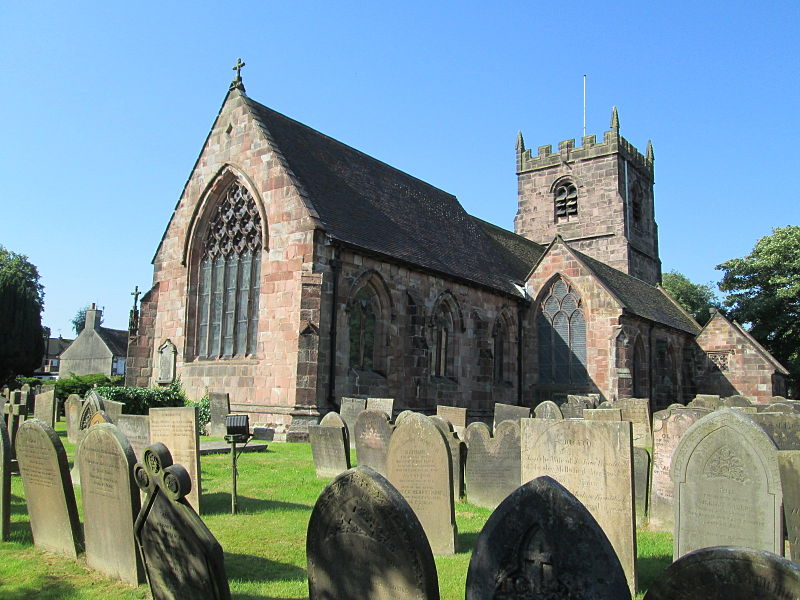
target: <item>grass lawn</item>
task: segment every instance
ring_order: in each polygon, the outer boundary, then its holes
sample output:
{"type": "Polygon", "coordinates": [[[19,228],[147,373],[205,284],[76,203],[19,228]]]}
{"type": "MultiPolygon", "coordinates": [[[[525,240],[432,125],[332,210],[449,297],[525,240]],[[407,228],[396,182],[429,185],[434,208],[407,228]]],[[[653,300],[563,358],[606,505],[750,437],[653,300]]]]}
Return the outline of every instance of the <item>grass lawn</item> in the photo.
{"type": "MultiPolygon", "coordinates": [[[[317,497],[329,480],[316,479],[309,445],[272,443],[266,453],[241,454],[239,465],[239,515],[230,515],[230,458],[224,454],[202,458],[203,519],[225,549],[225,563],[233,598],[240,600],[282,600],[307,598],[305,535],[310,514],[317,497]]],[[[0,598],[7,600],[39,599],[98,600],[110,598],[126,600],[151,598],[146,584],[134,589],[100,575],[88,568],[82,558],[77,561],[40,551],[33,547],[21,479],[15,476],[12,480],[12,508],[11,541],[0,544],[0,598]]],[[[462,502],[456,504],[459,554],[436,558],[442,600],[460,600],[464,598],[464,588],[471,549],[490,511],[462,502]]],[[[670,534],[638,532],[639,584],[642,591],[671,562],[672,538],[670,534]]],[[[64,423],[59,423],[57,428],[72,463],[75,447],[67,442],[64,423]]],[[[75,487],[78,509],[82,513],[80,487],[75,487]]]]}

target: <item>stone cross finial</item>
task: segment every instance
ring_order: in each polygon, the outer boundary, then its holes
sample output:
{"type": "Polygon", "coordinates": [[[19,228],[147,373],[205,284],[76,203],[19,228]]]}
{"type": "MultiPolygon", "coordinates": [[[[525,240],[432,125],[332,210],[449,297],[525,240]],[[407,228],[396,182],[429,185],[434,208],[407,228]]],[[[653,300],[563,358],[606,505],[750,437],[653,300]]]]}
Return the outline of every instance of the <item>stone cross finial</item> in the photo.
{"type": "Polygon", "coordinates": [[[138,298],[141,294],[141,293],[138,288],[138,284],[135,288],[134,292],[130,292],[132,293],[130,294],[134,296],[134,306],[135,308],[138,302],[138,298]]]}
{"type": "Polygon", "coordinates": [[[241,69],[247,64],[240,59],[242,58],[238,58],[236,64],[231,69],[236,71],[236,75],[231,83],[230,88],[231,90],[235,88],[244,89],[243,83],[241,75],[241,69]]]}

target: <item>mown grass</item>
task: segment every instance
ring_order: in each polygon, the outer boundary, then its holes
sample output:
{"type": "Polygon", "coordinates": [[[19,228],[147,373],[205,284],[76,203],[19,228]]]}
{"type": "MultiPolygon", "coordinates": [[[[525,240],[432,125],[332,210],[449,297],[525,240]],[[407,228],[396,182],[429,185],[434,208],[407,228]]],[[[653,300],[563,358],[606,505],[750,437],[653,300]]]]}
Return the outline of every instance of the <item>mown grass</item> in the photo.
{"type": "MultiPolygon", "coordinates": [[[[273,443],[266,453],[241,454],[239,465],[239,515],[230,515],[230,458],[224,455],[202,457],[202,475],[204,520],[225,550],[225,563],[233,598],[237,600],[290,600],[307,598],[305,547],[306,528],[314,502],[329,480],[315,478],[309,445],[273,443]]],[[[82,557],[76,561],[40,551],[33,546],[20,477],[12,479],[12,510],[11,541],[0,544],[0,598],[7,600],[38,598],[44,600],[104,600],[108,598],[135,600],[151,597],[146,584],[134,589],[100,575],[88,568],[82,557]]],[[[464,599],[464,589],[471,548],[491,511],[460,502],[456,506],[459,551],[453,556],[436,558],[442,600],[464,599]]],[[[641,531],[638,535],[639,585],[642,592],[671,561],[672,537],[668,534],[641,531]]],[[[57,427],[72,464],[75,448],[67,442],[64,423],[57,427]]],[[[75,489],[79,510],[82,514],[80,487],[75,489]]]]}

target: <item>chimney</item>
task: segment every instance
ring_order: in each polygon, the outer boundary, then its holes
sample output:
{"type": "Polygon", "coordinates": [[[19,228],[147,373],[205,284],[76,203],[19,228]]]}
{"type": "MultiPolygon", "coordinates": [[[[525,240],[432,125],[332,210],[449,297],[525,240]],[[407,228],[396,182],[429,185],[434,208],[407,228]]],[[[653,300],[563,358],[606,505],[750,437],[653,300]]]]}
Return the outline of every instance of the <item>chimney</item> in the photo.
{"type": "Polygon", "coordinates": [[[96,304],[92,303],[90,308],[86,310],[85,328],[90,329],[97,330],[100,325],[102,311],[96,308],[96,304]]]}

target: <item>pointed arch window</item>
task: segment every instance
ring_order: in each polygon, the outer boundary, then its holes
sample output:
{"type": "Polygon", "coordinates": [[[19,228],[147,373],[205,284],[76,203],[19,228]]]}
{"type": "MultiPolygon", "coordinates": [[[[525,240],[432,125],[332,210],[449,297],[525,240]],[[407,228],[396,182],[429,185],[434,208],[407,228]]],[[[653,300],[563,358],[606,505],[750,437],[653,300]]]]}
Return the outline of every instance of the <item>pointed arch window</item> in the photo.
{"type": "Polygon", "coordinates": [[[258,299],[260,288],[260,270],[262,242],[262,223],[254,200],[245,187],[235,180],[225,191],[211,216],[203,244],[199,267],[195,354],[202,358],[241,356],[255,353],[258,318],[258,299]]]}
{"type": "Polygon", "coordinates": [[[376,329],[377,317],[380,311],[377,295],[366,286],[355,295],[350,307],[349,322],[350,346],[350,365],[352,369],[371,370],[375,368],[376,329]]]}
{"type": "Polygon", "coordinates": [[[577,186],[570,180],[561,181],[555,188],[554,193],[554,200],[555,218],[556,222],[574,220],[578,214],[578,193],[577,186]]]}
{"type": "Polygon", "coordinates": [[[433,317],[433,342],[432,365],[431,371],[434,376],[443,377],[452,377],[454,373],[453,360],[453,344],[454,322],[453,316],[449,307],[445,303],[441,303],[433,317]]]}
{"type": "Polygon", "coordinates": [[[511,354],[509,329],[502,317],[497,319],[492,336],[493,346],[493,379],[494,383],[510,383],[511,377],[510,368],[512,359],[511,354]]]}
{"type": "Polygon", "coordinates": [[[586,326],[581,299],[577,291],[571,288],[564,280],[559,278],[552,284],[541,305],[537,318],[540,382],[544,384],[568,384],[585,383],[588,377],[587,372],[586,326]]]}

